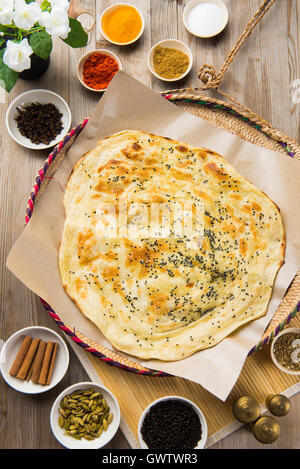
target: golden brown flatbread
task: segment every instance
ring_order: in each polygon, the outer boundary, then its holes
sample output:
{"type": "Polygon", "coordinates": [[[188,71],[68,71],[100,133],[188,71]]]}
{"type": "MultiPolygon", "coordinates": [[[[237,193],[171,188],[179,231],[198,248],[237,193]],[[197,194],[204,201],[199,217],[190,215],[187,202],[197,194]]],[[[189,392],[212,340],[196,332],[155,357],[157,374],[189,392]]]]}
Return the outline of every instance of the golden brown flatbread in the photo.
{"type": "Polygon", "coordinates": [[[96,148],[84,155],[72,172],[64,196],[66,216],[59,254],[59,265],[64,288],[85,316],[93,322],[116,349],[144,359],[154,358],[169,361],[182,359],[202,349],[214,346],[239,327],[265,314],[271,296],[274,280],[284,258],[285,244],[283,225],[279,209],[266,195],[243,177],[221,156],[212,151],[151,134],[129,130],[118,133],[98,142],[96,148]]]}

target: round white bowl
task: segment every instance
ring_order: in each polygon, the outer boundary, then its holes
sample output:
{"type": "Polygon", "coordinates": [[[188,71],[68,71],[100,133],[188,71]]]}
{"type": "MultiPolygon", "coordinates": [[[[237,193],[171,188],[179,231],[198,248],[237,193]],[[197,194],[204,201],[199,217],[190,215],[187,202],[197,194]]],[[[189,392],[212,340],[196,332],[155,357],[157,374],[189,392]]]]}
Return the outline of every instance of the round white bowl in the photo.
{"type": "Polygon", "coordinates": [[[106,8],[102,13],[100,17],[100,23],[99,21],[100,31],[101,33],[106,40],[113,44],[121,46],[126,46],[132,44],[138,40],[142,35],[144,31],[145,25],[144,17],[143,16],[140,10],[135,6],[130,4],[124,3],[116,3],[106,8]],[[105,15],[106,15],[112,11],[117,9],[121,6],[130,6],[136,10],[139,15],[141,19],[142,24],[140,32],[134,39],[128,42],[124,43],[122,43],[116,42],[112,40],[107,36],[102,27],[102,21],[105,15]]]}
{"type": "Polygon", "coordinates": [[[208,428],[207,424],[206,419],[203,413],[197,405],[191,401],[183,397],[179,396],[165,396],[154,401],[147,406],[143,412],[139,420],[138,427],[138,436],[140,445],[142,449],[148,449],[148,447],[143,439],[141,431],[144,420],[146,415],[153,406],[160,402],[170,400],[176,400],[184,402],[190,404],[194,409],[199,416],[202,428],[202,434],[200,439],[197,445],[194,449],[203,449],[206,443],[208,434],[208,428]]]}
{"type": "Polygon", "coordinates": [[[186,76],[190,72],[193,65],[193,56],[191,51],[189,47],[183,42],[176,39],[167,39],[158,42],[153,46],[149,52],[148,57],[148,66],[152,74],[159,79],[168,82],[174,82],[180,80],[186,76]],[[181,76],[174,78],[168,79],[161,76],[155,72],[153,63],[153,59],[154,51],[157,46],[169,48],[176,49],[184,53],[188,56],[189,61],[189,65],[187,69],[181,76]]]}
{"type": "Polygon", "coordinates": [[[66,344],[59,334],[48,328],[39,326],[33,326],[16,331],[4,344],[0,353],[0,370],[3,377],[9,386],[18,391],[27,394],[37,394],[44,393],[58,384],[64,376],[69,366],[69,352],[66,344]],[[43,385],[24,380],[14,377],[8,374],[14,360],[25,335],[29,335],[34,338],[38,337],[42,340],[47,341],[53,341],[58,343],[58,348],[53,371],[51,382],[49,385],[43,385]]]}
{"type": "Polygon", "coordinates": [[[65,448],[72,449],[98,449],[108,444],[115,435],[119,428],[121,415],[119,405],[113,394],[105,387],[93,382],[79,382],[65,389],[56,399],[52,407],[50,415],[50,426],[55,437],[65,448]],[[58,422],[60,402],[63,397],[77,390],[84,390],[92,388],[101,393],[106,400],[111,412],[113,413],[113,419],[107,430],[102,432],[99,438],[89,441],[84,439],[78,440],[69,435],[65,435],[65,430],[59,426],[58,422]]]}
{"type": "Polygon", "coordinates": [[[274,346],[279,337],[280,337],[285,334],[292,332],[297,333],[295,334],[300,334],[300,328],[287,328],[282,331],[273,339],[270,350],[271,356],[273,362],[277,367],[280,370],[288,374],[293,375],[300,375],[300,371],[292,370],[290,370],[282,366],[277,360],[274,354],[274,346]]]}
{"type": "Polygon", "coordinates": [[[6,114],[6,124],[8,132],[12,139],[24,147],[35,150],[41,150],[54,147],[58,142],[64,138],[69,131],[71,126],[71,112],[69,107],[65,100],[58,94],[49,90],[41,89],[33,89],[35,90],[30,90],[21,94],[14,99],[8,108],[6,114]],[[18,115],[17,108],[27,104],[33,103],[34,102],[38,102],[42,104],[52,103],[56,106],[62,115],[62,131],[57,135],[55,139],[51,141],[49,145],[42,144],[35,144],[29,139],[21,135],[18,129],[15,119],[18,115]]]}
{"type": "Polygon", "coordinates": [[[183,11],[183,22],[185,27],[189,32],[195,36],[204,38],[208,38],[213,37],[219,34],[223,31],[226,26],[228,22],[228,10],[225,4],[220,0],[190,0],[185,7],[183,11]],[[220,27],[208,35],[204,35],[198,34],[194,31],[190,29],[188,19],[189,19],[189,15],[193,8],[202,3],[210,3],[216,6],[220,9],[222,16],[222,21],[220,27]]]}
{"type": "Polygon", "coordinates": [[[85,60],[91,55],[96,52],[98,52],[102,54],[105,54],[111,57],[118,63],[119,69],[120,70],[122,70],[122,64],[120,60],[117,55],[105,49],[95,49],[89,51],[81,57],[79,61],[78,60],[77,71],[77,75],[80,82],[86,89],[96,92],[103,92],[108,88],[99,89],[99,90],[88,86],[83,80],[83,68],[85,60]]]}

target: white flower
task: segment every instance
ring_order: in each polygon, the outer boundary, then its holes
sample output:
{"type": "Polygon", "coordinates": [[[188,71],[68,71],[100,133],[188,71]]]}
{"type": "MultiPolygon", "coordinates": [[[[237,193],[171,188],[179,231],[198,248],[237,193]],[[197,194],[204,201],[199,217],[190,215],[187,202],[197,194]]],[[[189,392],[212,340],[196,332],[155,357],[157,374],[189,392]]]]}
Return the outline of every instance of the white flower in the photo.
{"type": "Polygon", "coordinates": [[[69,9],[70,3],[69,5],[69,0],[49,0],[49,2],[51,5],[51,7],[52,9],[56,7],[64,9],[68,11],[69,9]]]}
{"type": "Polygon", "coordinates": [[[0,0],[0,24],[5,25],[9,25],[12,23],[13,13],[14,4],[14,0],[0,0]]]}
{"type": "Polygon", "coordinates": [[[60,37],[65,40],[71,30],[69,26],[69,20],[68,13],[64,8],[54,7],[50,13],[45,11],[41,13],[40,19],[39,21],[40,25],[45,27],[47,33],[54,37],[60,37]]]}
{"type": "Polygon", "coordinates": [[[3,62],[11,69],[17,72],[20,72],[31,67],[31,62],[30,57],[33,51],[28,42],[27,37],[19,43],[14,42],[10,40],[8,40],[6,45],[6,49],[3,56],[3,62]]]}
{"type": "Polygon", "coordinates": [[[25,0],[15,0],[15,9],[13,17],[14,22],[17,27],[26,30],[30,30],[39,19],[41,12],[41,8],[36,2],[32,2],[28,4],[26,4],[25,0]]]}

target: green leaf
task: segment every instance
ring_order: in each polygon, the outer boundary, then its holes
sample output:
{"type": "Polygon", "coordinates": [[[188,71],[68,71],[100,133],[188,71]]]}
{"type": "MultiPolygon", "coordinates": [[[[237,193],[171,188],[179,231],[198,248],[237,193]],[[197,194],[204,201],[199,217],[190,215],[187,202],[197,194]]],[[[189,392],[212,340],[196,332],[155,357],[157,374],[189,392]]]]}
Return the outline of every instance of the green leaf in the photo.
{"type": "Polygon", "coordinates": [[[69,18],[69,25],[71,29],[71,30],[66,39],[63,39],[64,42],[73,48],[78,48],[86,46],[88,40],[88,36],[86,32],[84,30],[80,22],[77,20],[73,18],[69,18]]]}
{"type": "Polygon", "coordinates": [[[4,50],[0,51],[0,86],[6,90],[8,92],[10,92],[17,80],[19,75],[18,73],[12,70],[6,65],[4,64],[3,59],[4,50]]]}
{"type": "Polygon", "coordinates": [[[43,59],[47,59],[49,56],[51,52],[52,48],[52,39],[50,35],[45,31],[41,31],[39,32],[33,33],[30,37],[29,42],[32,49],[35,54],[39,57],[43,59]]]}
{"type": "Polygon", "coordinates": [[[44,11],[50,8],[48,7],[51,7],[51,5],[49,1],[47,0],[43,0],[40,6],[42,11],[44,11]]]}
{"type": "Polygon", "coordinates": [[[0,32],[10,34],[8,33],[13,32],[13,29],[9,26],[4,25],[0,24],[0,32]]]}

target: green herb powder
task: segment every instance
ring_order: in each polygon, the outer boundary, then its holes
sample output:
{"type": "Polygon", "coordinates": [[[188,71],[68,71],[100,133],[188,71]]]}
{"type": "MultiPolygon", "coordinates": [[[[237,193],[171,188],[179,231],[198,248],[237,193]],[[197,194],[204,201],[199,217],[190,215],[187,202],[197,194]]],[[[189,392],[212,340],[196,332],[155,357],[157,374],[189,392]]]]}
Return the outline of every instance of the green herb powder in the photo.
{"type": "Polygon", "coordinates": [[[159,75],[164,78],[171,79],[179,77],[185,73],[189,65],[189,59],[187,55],[181,51],[176,49],[157,46],[154,50],[153,60],[153,64],[155,72],[159,75]]]}

